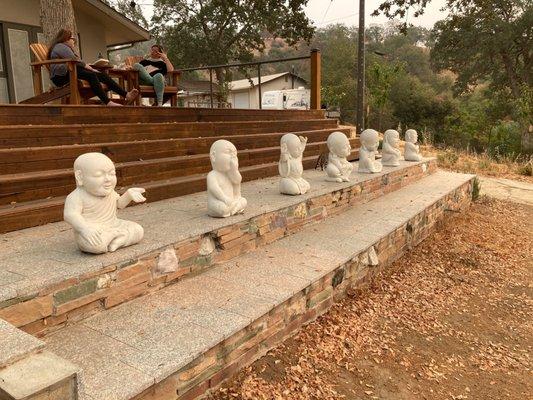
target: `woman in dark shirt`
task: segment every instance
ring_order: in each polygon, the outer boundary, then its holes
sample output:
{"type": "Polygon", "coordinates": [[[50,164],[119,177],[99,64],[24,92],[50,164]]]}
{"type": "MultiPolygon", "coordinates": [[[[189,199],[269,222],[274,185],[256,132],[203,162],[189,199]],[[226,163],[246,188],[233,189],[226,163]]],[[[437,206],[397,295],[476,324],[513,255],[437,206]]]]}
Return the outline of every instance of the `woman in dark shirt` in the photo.
{"type": "Polygon", "coordinates": [[[133,69],[139,71],[139,79],[141,84],[153,86],[156,94],[156,102],[154,105],[162,106],[164,102],[163,98],[165,85],[165,76],[169,71],[173,71],[174,67],[163,50],[161,46],[156,44],[152,46],[150,56],[133,65],[133,69]]]}
{"type": "MultiPolygon", "coordinates": [[[[93,91],[103,103],[109,106],[121,106],[122,104],[116,103],[110,100],[106,93],[102,88],[100,83],[104,83],[108,88],[121,96],[125,98],[125,104],[131,104],[138,95],[138,90],[134,89],[129,92],[127,92],[108,75],[100,72],[89,65],[80,60],[79,56],[75,52],[75,39],[70,30],[61,29],[56,36],[49,49],[47,59],[73,59],[78,61],[76,68],[78,78],[87,81],[93,91]]],[[[50,70],[50,77],[53,83],[57,86],[63,86],[69,82],[69,73],[66,64],[52,64],[50,70]]]]}

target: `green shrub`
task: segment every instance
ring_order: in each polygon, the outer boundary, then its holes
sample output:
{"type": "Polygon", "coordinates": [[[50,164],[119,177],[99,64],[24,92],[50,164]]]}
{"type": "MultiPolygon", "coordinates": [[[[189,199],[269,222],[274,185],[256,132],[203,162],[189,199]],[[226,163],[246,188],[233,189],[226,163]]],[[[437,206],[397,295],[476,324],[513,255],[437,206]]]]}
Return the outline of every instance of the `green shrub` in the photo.
{"type": "Polygon", "coordinates": [[[473,201],[477,201],[479,199],[480,193],[481,185],[478,178],[476,176],[473,180],[472,193],[472,199],[473,201]]]}
{"type": "Polygon", "coordinates": [[[511,121],[501,121],[491,129],[488,145],[488,151],[491,156],[498,160],[502,156],[506,156],[520,153],[521,149],[521,133],[520,126],[517,122],[511,121]]]}

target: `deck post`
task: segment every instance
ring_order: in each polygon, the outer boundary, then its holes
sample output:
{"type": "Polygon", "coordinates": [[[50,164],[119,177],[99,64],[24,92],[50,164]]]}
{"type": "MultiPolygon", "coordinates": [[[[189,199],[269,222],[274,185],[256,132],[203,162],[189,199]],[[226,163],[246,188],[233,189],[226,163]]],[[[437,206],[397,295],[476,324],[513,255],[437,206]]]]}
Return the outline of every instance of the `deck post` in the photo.
{"type": "Polygon", "coordinates": [[[78,81],[76,65],[74,62],[68,62],[67,67],[69,71],[70,96],[70,104],[74,104],[77,105],[81,104],[81,98],[78,85],[78,81]]]}
{"type": "Polygon", "coordinates": [[[262,109],[262,98],[261,79],[261,64],[259,64],[257,65],[258,73],[258,85],[259,103],[259,109],[262,109]]]}
{"type": "Polygon", "coordinates": [[[210,83],[210,107],[211,109],[214,108],[213,97],[213,73],[212,69],[209,69],[210,83]]]}
{"type": "Polygon", "coordinates": [[[310,57],[311,65],[311,105],[310,109],[321,109],[321,97],[320,93],[321,89],[321,64],[320,49],[312,49],[310,57]]]}

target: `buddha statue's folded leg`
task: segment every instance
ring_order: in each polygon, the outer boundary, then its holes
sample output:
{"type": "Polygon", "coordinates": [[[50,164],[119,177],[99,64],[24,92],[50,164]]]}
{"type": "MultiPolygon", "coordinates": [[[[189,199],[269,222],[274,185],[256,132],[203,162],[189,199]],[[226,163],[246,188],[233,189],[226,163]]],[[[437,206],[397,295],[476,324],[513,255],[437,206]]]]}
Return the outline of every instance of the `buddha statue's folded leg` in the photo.
{"type": "Polygon", "coordinates": [[[307,181],[303,178],[299,178],[298,183],[298,184],[300,188],[300,193],[303,194],[307,193],[309,191],[310,187],[310,185],[308,181],[307,181]]]}
{"type": "Polygon", "coordinates": [[[327,178],[326,179],[327,181],[336,182],[342,182],[341,172],[337,166],[336,166],[332,163],[328,163],[326,167],[327,178]]]}
{"type": "Polygon", "coordinates": [[[108,245],[114,238],[116,236],[114,232],[111,232],[105,229],[99,236],[96,244],[91,243],[84,238],[80,235],[76,235],[76,241],[80,250],[87,253],[98,254],[102,254],[108,252],[108,245]]]}
{"type": "Polygon", "coordinates": [[[280,192],[284,194],[293,195],[297,195],[301,194],[301,190],[298,184],[294,179],[288,178],[282,178],[280,182],[280,192]]]}
{"type": "Polygon", "coordinates": [[[349,162],[346,162],[342,172],[343,177],[342,175],[343,181],[345,181],[346,182],[350,180],[349,178],[354,168],[354,165],[349,162]]]}
{"type": "Polygon", "coordinates": [[[108,251],[113,252],[119,248],[129,246],[137,243],[141,241],[144,235],[144,229],[138,224],[134,222],[130,221],[123,220],[119,220],[119,222],[114,229],[114,237],[109,243],[108,247],[108,251]]]}
{"type": "Polygon", "coordinates": [[[233,204],[230,211],[231,215],[237,214],[243,212],[247,205],[247,200],[243,197],[241,197],[237,199],[233,204]]]}
{"type": "Polygon", "coordinates": [[[229,206],[228,206],[223,202],[214,198],[208,198],[208,215],[213,217],[222,218],[227,217],[231,215],[231,210],[229,206]]]}

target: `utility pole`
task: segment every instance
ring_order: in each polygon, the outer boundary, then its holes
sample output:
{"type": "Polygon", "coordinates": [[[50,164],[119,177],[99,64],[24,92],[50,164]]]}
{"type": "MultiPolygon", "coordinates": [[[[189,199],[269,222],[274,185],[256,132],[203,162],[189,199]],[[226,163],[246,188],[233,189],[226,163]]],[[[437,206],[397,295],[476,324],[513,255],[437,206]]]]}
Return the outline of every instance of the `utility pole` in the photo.
{"type": "Polygon", "coordinates": [[[359,16],[358,39],[358,50],[357,73],[357,90],[356,113],[356,129],[358,135],[364,130],[364,101],[365,79],[365,7],[364,0],[359,0],[359,16]]]}

